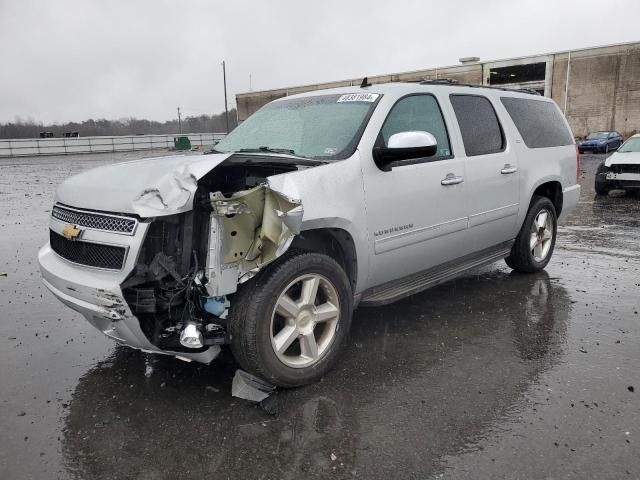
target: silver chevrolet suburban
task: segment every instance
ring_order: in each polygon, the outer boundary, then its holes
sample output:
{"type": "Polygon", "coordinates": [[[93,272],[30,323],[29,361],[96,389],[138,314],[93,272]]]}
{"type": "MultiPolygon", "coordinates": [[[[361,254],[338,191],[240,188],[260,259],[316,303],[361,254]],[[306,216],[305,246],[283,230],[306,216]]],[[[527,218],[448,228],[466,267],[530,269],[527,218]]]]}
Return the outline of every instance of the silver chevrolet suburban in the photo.
{"type": "Polygon", "coordinates": [[[469,270],[501,259],[518,272],[534,272],[544,268],[553,254],[558,220],[566,217],[579,200],[579,158],[569,126],[554,101],[529,92],[432,82],[368,85],[317,91],[275,100],[251,116],[206,155],[153,158],[101,167],[67,179],[57,190],[50,220],[50,240],[38,254],[44,283],[53,294],[112,339],[138,349],[209,364],[227,344],[242,368],[278,386],[293,387],[316,381],[337,362],[356,307],[385,305],[458,276],[469,270]]]}

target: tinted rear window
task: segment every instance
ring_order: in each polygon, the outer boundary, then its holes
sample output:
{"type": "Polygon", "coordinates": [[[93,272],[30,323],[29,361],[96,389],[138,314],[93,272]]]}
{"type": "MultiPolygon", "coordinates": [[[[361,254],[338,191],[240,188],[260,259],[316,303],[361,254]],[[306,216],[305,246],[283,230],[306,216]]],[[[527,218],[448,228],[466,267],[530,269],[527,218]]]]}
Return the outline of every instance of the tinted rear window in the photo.
{"type": "Polygon", "coordinates": [[[450,99],[461,131],[465,150],[467,156],[474,156],[499,152],[504,149],[504,137],[496,114],[490,101],[485,97],[473,95],[451,95],[450,99]]]}
{"type": "Polygon", "coordinates": [[[539,148],[570,145],[574,143],[573,138],[565,123],[561,113],[553,103],[544,101],[512,97],[501,97],[501,100],[528,148],[539,148]]]}

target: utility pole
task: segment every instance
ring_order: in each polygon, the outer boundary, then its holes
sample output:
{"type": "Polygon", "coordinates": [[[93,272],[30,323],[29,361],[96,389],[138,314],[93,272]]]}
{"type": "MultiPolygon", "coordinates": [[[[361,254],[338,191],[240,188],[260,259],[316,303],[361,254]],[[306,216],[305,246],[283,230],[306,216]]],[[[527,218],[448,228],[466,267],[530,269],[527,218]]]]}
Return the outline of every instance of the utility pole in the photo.
{"type": "Polygon", "coordinates": [[[222,62],[223,74],[224,92],[225,112],[226,132],[229,133],[228,107],[227,100],[227,95],[226,74],[226,70],[225,61],[222,62]]]}
{"type": "Polygon", "coordinates": [[[249,77],[249,91],[252,91],[252,75],[250,72],[249,77]]]}
{"type": "Polygon", "coordinates": [[[178,105],[177,110],[179,125],[179,133],[182,134],[182,130],[181,117],[180,108],[178,105]]]}
{"type": "Polygon", "coordinates": [[[568,100],[569,88],[570,73],[571,61],[571,51],[568,52],[567,66],[565,82],[565,93],[564,104],[563,113],[566,117],[568,100]]]}

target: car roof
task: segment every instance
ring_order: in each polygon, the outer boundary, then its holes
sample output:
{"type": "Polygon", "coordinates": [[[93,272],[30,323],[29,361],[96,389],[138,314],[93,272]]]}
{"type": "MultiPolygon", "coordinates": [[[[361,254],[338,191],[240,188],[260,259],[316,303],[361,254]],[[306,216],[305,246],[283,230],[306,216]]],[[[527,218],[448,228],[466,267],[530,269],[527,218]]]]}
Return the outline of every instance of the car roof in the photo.
{"type": "Polygon", "coordinates": [[[516,96],[543,101],[552,102],[551,99],[540,95],[532,91],[519,90],[479,85],[462,84],[450,83],[446,81],[427,81],[425,82],[393,82],[368,85],[366,87],[356,86],[347,86],[328,89],[317,90],[286,96],[274,101],[280,101],[293,98],[299,98],[332,94],[349,94],[360,93],[385,94],[392,94],[398,96],[414,93],[422,93],[443,92],[446,94],[459,93],[491,95],[510,96],[516,96]]]}

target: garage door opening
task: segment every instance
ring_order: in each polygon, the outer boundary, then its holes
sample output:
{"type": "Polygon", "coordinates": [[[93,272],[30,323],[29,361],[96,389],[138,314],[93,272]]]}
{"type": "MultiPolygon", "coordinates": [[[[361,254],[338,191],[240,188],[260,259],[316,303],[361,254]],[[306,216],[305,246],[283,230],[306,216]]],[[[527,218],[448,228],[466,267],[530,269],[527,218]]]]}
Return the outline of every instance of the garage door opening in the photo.
{"type": "Polygon", "coordinates": [[[546,70],[546,62],[535,63],[522,65],[515,65],[490,69],[489,85],[521,84],[531,82],[544,82],[546,70]]]}

